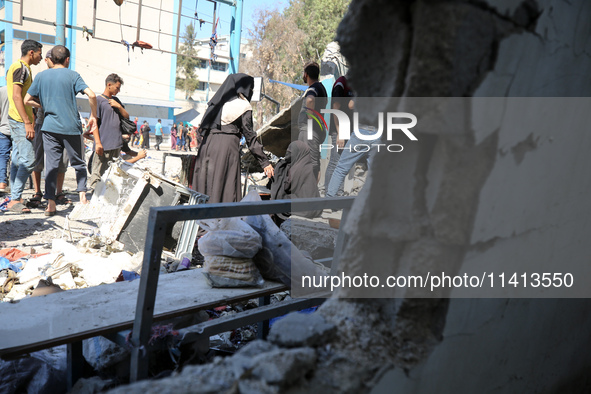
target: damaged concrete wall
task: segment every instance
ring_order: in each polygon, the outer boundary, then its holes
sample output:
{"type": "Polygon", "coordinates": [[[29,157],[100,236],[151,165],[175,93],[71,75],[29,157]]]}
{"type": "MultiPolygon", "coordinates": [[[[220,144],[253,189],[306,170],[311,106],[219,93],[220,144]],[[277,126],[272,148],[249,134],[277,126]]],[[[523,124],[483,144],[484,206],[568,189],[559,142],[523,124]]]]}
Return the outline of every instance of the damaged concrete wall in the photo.
{"type": "MultiPolygon", "coordinates": [[[[442,260],[457,268],[471,264],[508,271],[513,257],[560,271],[560,262],[566,259],[583,259],[591,253],[586,237],[591,233],[587,215],[588,177],[590,140],[583,131],[557,128],[555,135],[520,135],[518,131],[490,127],[486,130],[475,130],[472,135],[420,135],[420,144],[405,150],[405,155],[378,155],[347,229],[354,236],[344,256],[344,271],[359,274],[378,256],[391,255],[392,272],[399,273],[413,265],[435,265],[442,260]]],[[[354,1],[338,32],[342,50],[351,63],[352,82],[361,96],[503,96],[536,97],[590,96],[591,92],[591,3],[583,1],[487,1],[354,1]],[[376,40],[370,47],[368,36],[376,40]]],[[[382,355],[366,366],[378,369],[379,361],[396,367],[377,386],[382,389],[400,388],[402,392],[515,392],[581,390],[583,372],[591,366],[591,357],[579,349],[588,349],[591,303],[587,300],[482,299],[350,301],[331,300],[320,309],[330,322],[342,319],[343,304],[354,304],[360,321],[372,321],[364,314],[385,313],[375,324],[361,324],[381,337],[371,339],[380,345],[368,347],[367,352],[382,355]],[[390,320],[387,330],[379,324],[390,320]]]]}
{"type": "MultiPolygon", "coordinates": [[[[365,185],[350,215],[346,230],[351,236],[341,264],[348,275],[362,274],[385,255],[393,273],[405,272],[414,265],[434,266],[442,262],[456,270],[470,264],[495,266],[508,257],[550,263],[558,268],[561,260],[589,257],[588,194],[591,140],[580,130],[557,130],[557,135],[525,135],[489,126],[463,135],[420,134],[418,144],[409,144],[402,155],[377,155],[365,185]],[[556,137],[566,132],[575,143],[556,137]]],[[[320,307],[317,318],[336,329],[320,343],[301,342],[284,351],[257,344],[256,358],[265,353],[280,366],[276,353],[300,352],[301,374],[283,374],[284,380],[271,382],[237,365],[241,359],[218,361],[217,366],[186,368],[181,377],[136,385],[135,393],[158,392],[169,387],[200,390],[190,382],[205,384],[201,387],[250,392],[323,392],[327,393],[386,392],[581,392],[588,388],[585,372],[590,368],[591,303],[586,299],[350,299],[344,290],[320,307]],[[214,371],[218,384],[206,376],[214,371]]],[[[350,62],[351,82],[361,97],[519,96],[524,97],[591,96],[591,2],[583,0],[564,1],[534,0],[431,1],[353,0],[337,34],[343,53],[350,62]]],[[[290,324],[307,331],[312,326],[302,318],[290,324]]]]}

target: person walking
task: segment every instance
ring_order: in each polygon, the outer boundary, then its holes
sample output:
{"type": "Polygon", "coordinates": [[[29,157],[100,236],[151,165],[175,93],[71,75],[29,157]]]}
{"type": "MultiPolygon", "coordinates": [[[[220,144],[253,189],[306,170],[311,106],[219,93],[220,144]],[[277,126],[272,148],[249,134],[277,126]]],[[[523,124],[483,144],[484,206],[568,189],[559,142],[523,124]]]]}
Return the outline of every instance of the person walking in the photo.
{"type": "Polygon", "coordinates": [[[33,170],[35,163],[35,158],[33,142],[35,134],[33,122],[34,118],[31,106],[24,103],[24,98],[33,81],[30,65],[38,65],[42,58],[42,44],[33,40],[25,40],[21,46],[21,58],[11,65],[6,74],[7,90],[9,102],[9,124],[11,132],[12,150],[12,161],[10,178],[11,188],[11,200],[6,207],[13,212],[20,213],[31,213],[30,209],[24,207],[22,196],[26,182],[33,170]]]}
{"type": "Polygon", "coordinates": [[[182,131],[181,135],[183,147],[184,152],[185,151],[189,150],[190,151],[188,131],[187,123],[183,123],[182,126],[182,131]]]}
{"type": "MultiPolygon", "coordinates": [[[[370,138],[377,133],[375,126],[359,124],[359,134],[367,137],[363,139],[358,136],[356,132],[352,133],[349,140],[346,144],[331,177],[326,190],[326,197],[336,197],[344,182],[346,176],[353,166],[360,160],[367,159],[368,165],[373,154],[372,150],[358,149],[355,146],[362,145],[371,145],[379,141],[379,138],[370,138]]],[[[349,105],[352,110],[354,107],[354,98],[349,105]]]]}
{"type": "Polygon", "coordinates": [[[141,128],[142,141],[140,149],[149,149],[149,133],[151,130],[147,121],[144,121],[144,122],[141,128]]]}
{"type": "MultiPolygon", "coordinates": [[[[43,142],[42,127],[44,119],[44,108],[37,108],[35,120],[35,136],[34,140],[35,158],[35,167],[32,173],[33,186],[35,191],[33,197],[29,199],[28,208],[41,208],[45,206],[42,200],[44,195],[41,188],[42,172],[45,167],[45,151],[43,142]]],[[[72,203],[63,192],[63,185],[65,180],[65,176],[69,163],[69,157],[66,150],[63,150],[62,155],[59,162],[56,185],[56,204],[61,204],[66,205],[72,203]]],[[[54,65],[52,58],[52,49],[46,53],[45,61],[48,69],[52,69],[54,65]]]]}
{"type": "Polygon", "coordinates": [[[304,67],[303,81],[308,85],[308,89],[304,92],[302,106],[298,119],[299,133],[299,140],[308,144],[310,148],[310,155],[312,162],[314,175],[318,180],[320,169],[320,146],[324,141],[326,137],[326,132],[317,122],[312,122],[312,129],[313,133],[311,139],[308,138],[308,119],[318,115],[314,113],[320,113],[320,110],[326,108],[327,102],[327,93],[323,85],[319,81],[319,77],[320,69],[318,64],[314,62],[308,62],[304,67]]]}
{"type": "Polygon", "coordinates": [[[191,127],[189,127],[189,123],[187,121],[185,124],[184,130],[185,136],[185,145],[189,152],[191,151],[191,145],[192,141],[191,132],[191,127]]]}
{"type": "Polygon", "coordinates": [[[45,197],[48,201],[45,216],[52,216],[56,214],[56,187],[59,163],[63,154],[63,150],[67,149],[72,167],[76,170],[77,189],[82,204],[87,203],[86,194],[87,173],[81,136],[83,131],[79,113],[77,108],[76,93],[83,93],[88,96],[91,112],[88,125],[91,129],[96,128],[97,105],[96,96],[77,72],[68,69],[70,61],[70,51],[62,45],[53,47],[51,56],[54,67],[40,73],[31,86],[25,98],[26,104],[45,108],[45,116],[41,129],[46,158],[46,178],[45,197]]]}
{"type": "MultiPolygon", "coordinates": [[[[352,100],[354,94],[352,90],[349,88],[346,76],[340,76],[335,82],[333,86],[331,95],[332,109],[340,110],[346,114],[349,119],[353,119],[352,100]]],[[[341,155],[341,151],[344,147],[347,141],[339,139],[339,121],[337,116],[333,114],[330,124],[329,133],[332,147],[328,164],[326,169],[324,182],[325,192],[327,191],[332,175],[341,155]]],[[[342,195],[343,190],[342,185],[338,190],[338,194],[342,195]]]]}
{"type": "Polygon", "coordinates": [[[173,123],[170,133],[171,141],[171,150],[176,151],[177,149],[177,127],[176,123],[173,123]]]}
{"type": "Polygon", "coordinates": [[[122,139],[119,115],[129,119],[129,115],[121,102],[116,96],[119,92],[123,83],[123,79],[114,73],[108,75],[105,81],[105,89],[102,95],[97,98],[97,112],[99,127],[94,131],[95,147],[95,153],[92,163],[92,168],[90,180],[90,188],[93,190],[107,169],[111,161],[118,161],[122,145],[122,139]]]}
{"type": "Polygon", "coordinates": [[[131,143],[131,146],[137,145],[136,142],[136,140],[139,144],[139,134],[138,121],[138,117],[135,117],[134,122],[136,126],[136,129],[131,138],[130,145],[131,143]]]}
{"type": "Polygon", "coordinates": [[[160,146],[163,140],[162,135],[162,130],[161,119],[158,119],[157,123],[155,127],[155,134],[156,142],[155,146],[157,151],[160,151],[160,146]]]}

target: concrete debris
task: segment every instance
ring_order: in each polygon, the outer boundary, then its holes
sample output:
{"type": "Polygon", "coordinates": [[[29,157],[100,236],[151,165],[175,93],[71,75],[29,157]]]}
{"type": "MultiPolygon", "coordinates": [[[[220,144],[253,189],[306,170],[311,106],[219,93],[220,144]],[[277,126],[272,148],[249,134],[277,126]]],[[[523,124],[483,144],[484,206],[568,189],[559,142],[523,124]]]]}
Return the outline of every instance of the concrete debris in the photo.
{"type": "MultiPolygon", "coordinates": [[[[145,236],[148,223],[148,216],[150,207],[165,206],[173,206],[186,203],[191,204],[197,204],[207,202],[207,197],[165,177],[151,170],[121,161],[111,164],[96,187],[92,198],[89,204],[76,206],[70,215],[71,220],[86,221],[92,221],[97,223],[102,242],[110,245],[117,241],[121,242],[125,250],[135,253],[141,250],[145,243],[145,236]]],[[[172,239],[173,225],[167,232],[168,236],[165,245],[170,249],[176,249],[177,256],[183,253],[192,251],[192,245],[180,244],[180,240],[186,238],[195,231],[196,225],[194,221],[182,223],[182,229],[176,239],[172,239]]]]}
{"type": "Polygon", "coordinates": [[[48,281],[52,284],[58,285],[61,289],[66,290],[96,286],[105,283],[114,283],[123,270],[127,271],[140,272],[143,257],[143,253],[132,255],[126,252],[111,253],[106,257],[102,257],[96,254],[90,254],[84,247],[81,252],[76,246],[60,239],[53,239],[52,253],[27,260],[21,272],[15,274],[19,284],[13,286],[12,290],[5,296],[4,301],[14,301],[24,298],[32,293],[40,281],[48,281]]]}
{"type": "Polygon", "coordinates": [[[115,382],[111,380],[104,380],[99,377],[94,377],[86,379],[82,378],[77,381],[69,392],[69,394],[94,394],[102,392],[115,384],[115,382]]]}
{"type": "Polygon", "coordinates": [[[286,150],[293,139],[291,138],[292,126],[292,113],[299,113],[301,106],[301,100],[297,99],[290,107],[283,109],[266,124],[256,132],[265,149],[279,157],[285,156],[286,150]]]}
{"type": "Polygon", "coordinates": [[[299,380],[315,367],[316,361],[316,354],[313,348],[299,348],[295,349],[281,349],[261,354],[252,359],[254,367],[252,369],[252,375],[270,384],[274,384],[282,386],[287,386],[299,380]]]}
{"type": "Polygon", "coordinates": [[[260,340],[257,339],[250,343],[245,346],[236,353],[236,356],[245,357],[254,357],[260,354],[272,351],[278,349],[277,346],[268,341],[260,340]]]}
{"type": "Polygon", "coordinates": [[[319,313],[305,314],[294,312],[275,322],[271,329],[268,340],[277,345],[284,347],[315,346],[329,342],[335,335],[337,330],[335,325],[327,322],[319,313]]]}
{"type": "Polygon", "coordinates": [[[338,234],[338,230],[332,228],[324,222],[323,222],[292,217],[281,224],[280,228],[297,248],[302,251],[308,252],[313,259],[321,259],[333,256],[338,234]]]}
{"type": "Polygon", "coordinates": [[[277,394],[281,392],[280,386],[271,385],[263,381],[253,380],[241,380],[237,382],[238,389],[241,394],[277,394]]]}
{"type": "Polygon", "coordinates": [[[101,372],[129,358],[130,350],[122,347],[109,340],[99,336],[100,337],[94,337],[83,341],[83,355],[86,360],[96,371],[101,372]]]}

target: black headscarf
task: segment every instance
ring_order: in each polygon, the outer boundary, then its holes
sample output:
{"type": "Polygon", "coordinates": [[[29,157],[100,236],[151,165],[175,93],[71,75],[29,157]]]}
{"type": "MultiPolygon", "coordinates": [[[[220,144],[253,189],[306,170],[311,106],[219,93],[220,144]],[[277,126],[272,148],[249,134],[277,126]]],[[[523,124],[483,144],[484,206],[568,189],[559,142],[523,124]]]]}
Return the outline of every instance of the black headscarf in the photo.
{"type": "Polygon", "coordinates": [[[254,86],[254,78],[246,74],[240,73],[235,74],[230,74],[209,102],[208,107],[203,117],[199,130],[200,135],[206,135],[211,129],[219,129],[221,126],[221,118],[223,105],[232,100],[237,99],[241,93],[249,102],[252,98],[254,86]]]}

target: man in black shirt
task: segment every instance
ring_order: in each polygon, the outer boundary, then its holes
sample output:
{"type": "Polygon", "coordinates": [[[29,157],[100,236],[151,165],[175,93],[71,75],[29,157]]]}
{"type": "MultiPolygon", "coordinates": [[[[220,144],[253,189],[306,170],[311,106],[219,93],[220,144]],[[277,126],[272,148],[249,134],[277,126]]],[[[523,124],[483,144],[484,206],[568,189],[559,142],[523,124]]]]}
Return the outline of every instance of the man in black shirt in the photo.
{"type": "Polygon", "coordinates": [[[119,114],[128,119],[129,115],[121,102],[116,96],[119,92],[123,83],[122,78],[113,73],[108,75],[105,81],[105,89],[102,95],[97,96],[97,102],[99,123],[99,127],[94,131],[95,153],[92,163],[91,176],[89,181],[91,190],[94,188],[108,168],[110,162],[115,161],[119,158],[122,144],[122,136],[120,128],[120,123],[119,114]]]}
{"type": "Polygon", "coordinates": [[[324,141],[326,137],[326,130],[323,115],[320,114],[320,110],[326,108],[327,100],[327,93],[324,87],[318,80],[320,69],[318,64],[314,62],[308,62],[304,68],[304,83],[308,84],[308,89],[304,92],[302,106],[298,119],[299,133],[298,139],[308,144],[310,148],[310,153],[314,175],[318,178],[320,167],[320,146],[324,141]],[[312,139],[308,135],[308,119],[311,119],[312,125],[312,139]]]}

